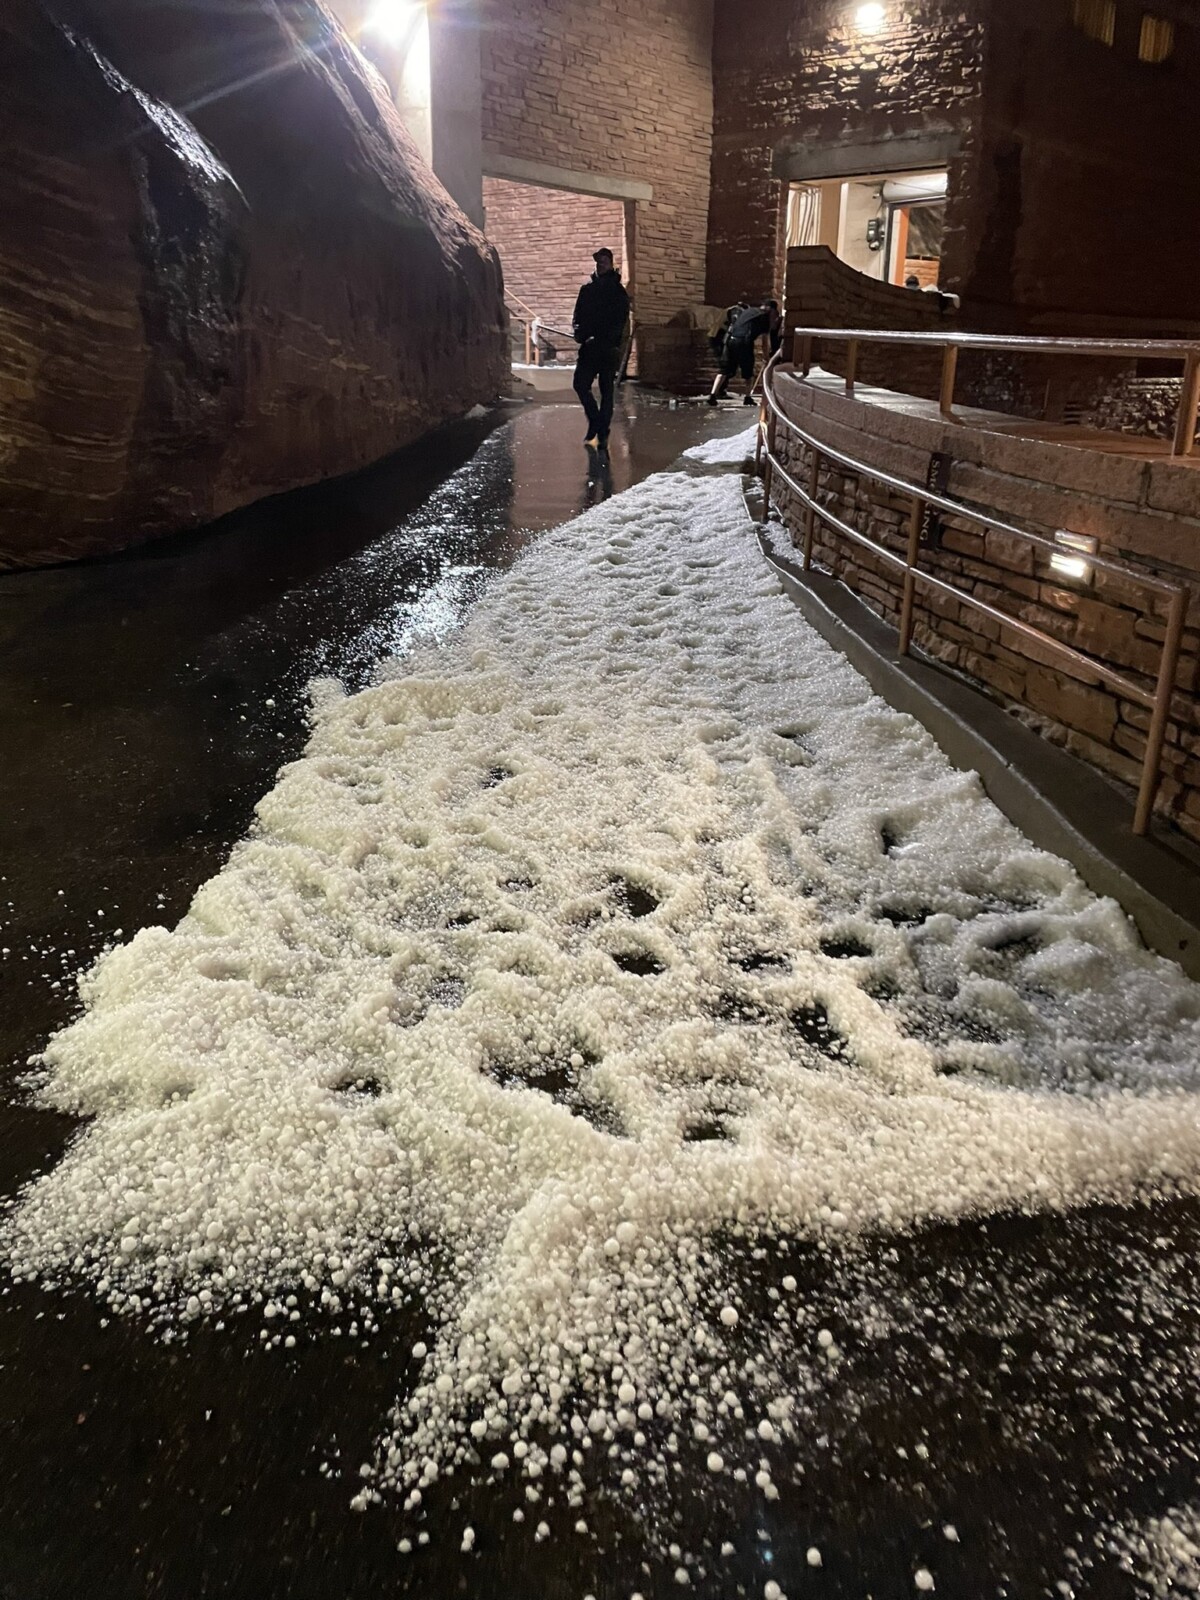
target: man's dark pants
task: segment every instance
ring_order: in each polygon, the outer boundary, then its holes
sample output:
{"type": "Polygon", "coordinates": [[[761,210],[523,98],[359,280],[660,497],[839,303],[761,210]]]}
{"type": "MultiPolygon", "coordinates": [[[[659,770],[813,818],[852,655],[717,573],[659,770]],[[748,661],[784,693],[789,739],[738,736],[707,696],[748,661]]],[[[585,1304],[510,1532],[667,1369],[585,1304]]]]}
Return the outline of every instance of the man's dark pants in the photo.
{"type": "Polygon", "coordinates": [[[574,388],[586,412],[590,434],[605,442],[610,430],[614,400],[614,386],[620,355],[620,347],[599,345],[591,339],[580,349],[574,376],[574,388]],[[599,379],[600,403],[598,407],[592,392],[592,385],[599,379]]]}

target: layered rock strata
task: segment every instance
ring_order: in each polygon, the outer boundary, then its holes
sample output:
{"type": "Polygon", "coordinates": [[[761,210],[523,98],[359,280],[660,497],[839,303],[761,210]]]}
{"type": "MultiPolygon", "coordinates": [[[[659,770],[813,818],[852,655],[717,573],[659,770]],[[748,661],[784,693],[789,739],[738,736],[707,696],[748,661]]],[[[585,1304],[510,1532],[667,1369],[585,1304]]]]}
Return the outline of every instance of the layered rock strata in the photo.
{"type": "Polygon", "coordinates": [[[502,389],[506,372],[501,274],[495,255],[420,160],[383,83],[316,0],[242,0],[215,16],[203,0],[65,0],[50,6],[12,0],[0,22],[0,80],[5,84],[0,163],[0,568],[39,565],[112,550],[208,520],[265,495],[359,468],[502,389]]]}

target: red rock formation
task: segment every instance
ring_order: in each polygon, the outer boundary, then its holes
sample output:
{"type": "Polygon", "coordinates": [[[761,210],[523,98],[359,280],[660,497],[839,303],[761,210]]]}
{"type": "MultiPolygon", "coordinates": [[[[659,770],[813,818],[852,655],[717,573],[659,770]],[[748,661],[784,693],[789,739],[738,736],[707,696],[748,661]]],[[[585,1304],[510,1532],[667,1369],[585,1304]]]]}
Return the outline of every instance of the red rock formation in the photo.
{"type": "Polygon", "coordinates": [[[381,82],[315,0],[53,0],[7,0],[0,29],[0,411],[0,567],[37,565],[113,549],[208,520],[258,497],[366,465],[502,388],[506,374],[501,283],[496,257],[421,162],[381,82]]]}

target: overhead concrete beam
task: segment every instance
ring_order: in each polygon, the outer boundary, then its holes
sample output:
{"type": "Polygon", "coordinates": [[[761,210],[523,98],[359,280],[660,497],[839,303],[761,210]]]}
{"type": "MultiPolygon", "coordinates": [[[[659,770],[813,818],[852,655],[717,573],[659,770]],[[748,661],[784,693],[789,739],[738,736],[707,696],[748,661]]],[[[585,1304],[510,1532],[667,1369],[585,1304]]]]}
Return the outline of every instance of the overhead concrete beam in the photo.
{"type": "Polygon", "coordinates": [[[878,141],[839,143],[824,139],[799,143],[786,141],[777,146],[773,158],[773,175],[782,181],[801,182],[945,167],[961,147],[962,137],[958,131],[922,130],[914,133],[899,133],[878,141]]]}
{"type": "Polygon", "coordinates": [[[483,169],[485,176],[626,201],[650,201],[653,197],[652,185],[638,180],[566,169],[510,156],[486,145],[483,149],[483,169]]]}

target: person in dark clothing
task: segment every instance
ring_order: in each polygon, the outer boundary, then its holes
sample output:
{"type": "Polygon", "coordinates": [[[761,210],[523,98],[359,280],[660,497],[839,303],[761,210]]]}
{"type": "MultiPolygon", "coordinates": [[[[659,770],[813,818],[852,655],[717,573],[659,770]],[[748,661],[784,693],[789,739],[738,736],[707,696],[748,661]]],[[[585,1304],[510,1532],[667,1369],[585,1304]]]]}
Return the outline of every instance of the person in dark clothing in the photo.
{"type": "Polygon", "coordinates": [[[591,279],[580,288],[573,317],[573,332],[580,345],[574,378],[574,388],[587,415],[588,433],[585,442],[591,448],[604,449],[607,444],[613,409],[614,388],[630,307],[629,296],[615,267],[612,251],[603,247],[594,254],[596,269],[591,279]],[[598,379],[601,402],[597,405],[592,391],[598,379]]]}
{"type": "Polygon", "coordinates": [[[782,324],[776,301],[768,301],[756,306],[747,306],[739,310],[728,325],[723,346],[721,371],[708,398],[708,403],[715,406],[724,393],[731,378],[740,373],[746,385],[744,405],[752,405],[755,368],[755,344],[764,335],[772,336],[773,349],[782,324]]]}

